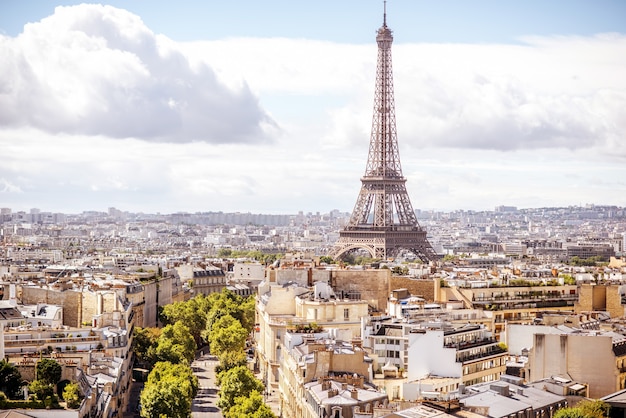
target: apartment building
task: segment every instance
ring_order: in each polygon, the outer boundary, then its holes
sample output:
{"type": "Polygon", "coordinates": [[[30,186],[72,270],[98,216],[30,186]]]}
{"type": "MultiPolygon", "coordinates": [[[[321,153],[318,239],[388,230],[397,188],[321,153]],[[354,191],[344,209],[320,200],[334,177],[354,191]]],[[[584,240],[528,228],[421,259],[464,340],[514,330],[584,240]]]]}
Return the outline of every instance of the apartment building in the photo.
{"type": "Polygon", "coordinates": [[[599,398],[626,388],[626,336],[613,332],[561,328],[558,332],[549,334],[537,332],[533,334],[533,343],[529,353],[529,358],[527,374],[529,380],[534,381],[555,376],[564,376],[576,381],[588,383],[588,395],[592,398],[599,398]]]}
{"type": "Polygon", "coordinates": [[[380,406],[386,407],[388,401],[387,394],[377,391],[371,386],[359,382],[355,384],[353,379],[352,383],[345,382],[350,378],[342,379],[334,377],[304,384],[306,402],[302,411],[302,418],[316,418],[322,416],[342,418],[374,418],[376,409],[380,406]]]}
{"type": "Polygon", "coordinates": [[[259,285],[256,308],[258,324],[257,345],[257,356],[261,370],[269,383],[277,383],[282,338],[288,330],[296,326],[316,325],[324,329],[334,328],[340,338],[347,340],[360,336],[361,328],[361,318],[367,316],[370,310],[384,310],[388,292],[390,271],[386,269],[380,270],[369,269],[363,270],[330,270],[314,268],[314,264],[310,261],[291,258],[281,266],[273,266],[266,270],[266,279],[259,285]]]}
{"type": "MultiPolygon", "coordinates": [[[[18,304],[13,310],[28,313],[32,311],[34,316],[15,315],[2,326],[0,351],[7,360],[16,366],[25,380],[30,381],[35,379],[35,370],[38,360],[45,357],[55,359],[62,367],[62,379],[80,383],[85,399],[80,410],[94,416],[114,416],[121,413],[129,401],[132,370],[132,334],[134,326],[134,315],[129,302],[120,300],[113,310],[100,312],[93,316],[91,327],[72,327],[54,322],[46,323],[42,321],[48,311],[53,312],[55,317],[63,310],[61,306],[38,305],[34,312],[30,306],[22,307],[18,304]]],[[[6,312],[6,305],[13,301],[2,301],[3,307],[0,311],[6,312]]]]}
{"type": "Polygon", "coordinates": [[[283,346],[283,338],[288,331],[303,330],[311,331],[334,328],[336,334],[347,340],[359,337],[361,330],[361,317],[367,316],[368,308],[367,302],[360,300],[341,299],[337,297],[331,287],[326,283],[319,282],[310,288],[291,283],[282,285],[266,283],[261,284],[259,288],[260,297],[257,306],[257,318],[259,322],[259,329],[257,341],[257,353],[260,367],[270,384],[278,381],[281,350],[283,346]]]}
{"type": "Polygon", "coordinates": [[[579,289],[580,296],[573,307],[577,313],[593,311],[604,311],[608,313],[611,318],[620,318],[625,316],[626,312],[626,293],[620,283],[610,284],[581,283],[579,289]]]}
{"type": "Polygon", "coordinates": [[[227,284],[226,276],[224,271],[221,268],[210,265],[205,267],[199,267],[187,264],[175,267],[182,282],[191,282],[191,287],[194,294],[202,294],[207,296],[213,293],[219,293],[227,284]]]}
{"type": "Polygon", "coordinates": [[[509,418],[551,418],[558,410],[568,406],[567,398],[544,390],[524,385],[522,379],[509,376],[503,376],[498,381],[478,384],[468,388],[461,396],[459,401],[462,408],[466,411],[477,413],[483,416],[509,418]]]}
{"type": "Polygon", "coordinates": [[[342,417],[352,417],[356,410],[368,414],[359,416],[372,416],[374,406],[388,404],[388,394],[377,390],[371,385],[372,361],[360,345],[360,340],[343,341],[332,338],[332,331],[315,334],[296,332],[288,332],[284,338],[284,352],[281,359],[280,378],[281,411],[283,416],[295,418],[306,417],[318,417],[320,413],[333,414],[325,416],[334,416],[336,412],[342,417]]]}
{"type": "Polygon", "coordinates": [[[469,386],[480,383],[495,381],[505,372],[508,352],[484,326],[470,324],[463,326],[452,327],[445,324],[427,324],[411,329],[408,335],[407,357],[408,361],[407,378],[409,382],[415,382],[422,378],[432,375],[447,377],[460,377],[462,385],[469,386]]]}
{"type": "Polygon", "coordinates": [[[497,336],[503,331],[506,323],[529,323],[544,312],[572,311],[579,297],[579,288],[575,285],[565,285],[543,286],[520,286],[464,287],[453,286],[445,288],[441,288],[443,300],[463,302],[465,308],[480,309],[490,313],[493,320],[493,331],[497,336]]]}

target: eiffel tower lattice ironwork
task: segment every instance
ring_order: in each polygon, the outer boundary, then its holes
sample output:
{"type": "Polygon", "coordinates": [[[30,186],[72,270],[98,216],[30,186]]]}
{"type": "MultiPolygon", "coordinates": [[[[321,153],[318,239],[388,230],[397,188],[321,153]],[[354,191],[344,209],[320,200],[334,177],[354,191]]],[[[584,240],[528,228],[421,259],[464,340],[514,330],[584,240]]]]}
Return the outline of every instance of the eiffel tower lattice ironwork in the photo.
{"type": "Polygon", "coordinates": [[[336,259],[350,252],[360,249],[367,251],[373,258],[386,259],[395,257],[404,249],[412,252],[424,262],[433,261],[439,258],[426,238],[427,233],[418,222],[405,186],[406,181],[402,173],[397,139],[393,82],[391,47],[393,40],[392,31],[386,26],[386,6],[382,26],[378,29],[376,39],[378,46],[377,68],[373,118],[368,157],[365,174],[361,179],[362,186],[349,222],[340,233],[340,237],[328,255],[336,259]]]}

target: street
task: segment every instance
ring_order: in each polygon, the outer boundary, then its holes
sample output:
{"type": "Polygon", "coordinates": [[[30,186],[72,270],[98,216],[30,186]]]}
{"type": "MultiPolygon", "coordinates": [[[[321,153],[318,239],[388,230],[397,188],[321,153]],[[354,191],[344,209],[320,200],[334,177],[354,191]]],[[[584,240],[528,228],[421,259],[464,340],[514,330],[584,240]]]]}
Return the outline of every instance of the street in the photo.
{"type": "Polygon", "coordinates": [[[219,364],[216,357],[208,354],[200,354],[197,359],[192,362],[191,366],[194,373],[198,378],[198,393],[192,404],[192,417],[197,418],[219,418],[224,417],[216,404],[218,399],[218,388],[216,384],[215,366],[219,364]]]}

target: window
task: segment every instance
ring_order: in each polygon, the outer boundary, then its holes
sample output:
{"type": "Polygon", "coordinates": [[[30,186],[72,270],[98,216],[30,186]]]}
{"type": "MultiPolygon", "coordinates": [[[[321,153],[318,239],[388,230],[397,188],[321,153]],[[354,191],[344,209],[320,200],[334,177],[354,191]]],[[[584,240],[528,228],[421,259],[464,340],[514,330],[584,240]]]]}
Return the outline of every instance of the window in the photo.
{"type": "Polygon", "coordinates": [[[344,310],[344,320],[349,320],[349,310],[350,309],[346,308],[344,310]]]}

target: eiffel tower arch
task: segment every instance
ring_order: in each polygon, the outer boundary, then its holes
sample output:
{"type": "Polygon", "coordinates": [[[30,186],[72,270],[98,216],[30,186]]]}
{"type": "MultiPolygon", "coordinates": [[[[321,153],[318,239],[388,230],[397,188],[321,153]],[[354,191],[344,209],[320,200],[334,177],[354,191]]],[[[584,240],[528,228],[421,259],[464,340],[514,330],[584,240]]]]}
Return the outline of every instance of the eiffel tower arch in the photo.
{"type": "Polygon", "coordinates": [[[378,46],[376,81],[372,126],[365,174],[361,179],[362,186],[348,224],[340,232],[340,237],[329,253],[332,258],[337,259],[350,252],[358,250],[366,250],[373,258],[384,259],[394,258],[403,250],[411,251],[424,262],[435,261],[438,257],[426,237],[427,233],[419,224],[406,189],[406,180],[402,173],[397,139],[393,82],[391,47],[393,40],[392,31],[387,27],[385,6],[383,25],[378,29],[376,39],[378,46]]]}

